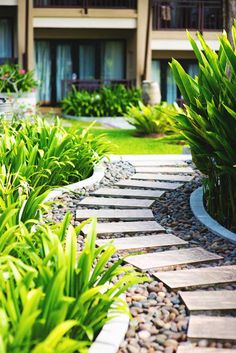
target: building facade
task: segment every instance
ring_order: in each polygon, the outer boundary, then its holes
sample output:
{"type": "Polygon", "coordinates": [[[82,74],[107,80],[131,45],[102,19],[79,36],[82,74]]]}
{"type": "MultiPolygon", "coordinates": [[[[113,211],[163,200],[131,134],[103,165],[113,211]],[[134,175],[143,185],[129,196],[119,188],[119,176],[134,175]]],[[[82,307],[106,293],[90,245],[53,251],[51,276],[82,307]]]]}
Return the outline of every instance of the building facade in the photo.
{"type": "Polygon", "coordinates": [[[180,94],[174,82],[168,63],[174,57],[181,61],[191,75],[196,75],[198,67],[192,49],[186,37],[186,27],[194,36],[197,30],[201,31],[211,46],[217,50],[218,46],[217,37],[222,30],[222,0],[71,0],[0,0],[0,63],[8,61],[18,63],[26,69],[35,69],[40,82],[39,99],[43,104],[53,105],[60,101],[72,84],[76,84],[78,88],[92,89],[100,85],[114,83],[122,83],[128,85],[140,85],[143,80],[154,80],[159,83],[163,100],[170,102],[180,99],[180,94]]]}

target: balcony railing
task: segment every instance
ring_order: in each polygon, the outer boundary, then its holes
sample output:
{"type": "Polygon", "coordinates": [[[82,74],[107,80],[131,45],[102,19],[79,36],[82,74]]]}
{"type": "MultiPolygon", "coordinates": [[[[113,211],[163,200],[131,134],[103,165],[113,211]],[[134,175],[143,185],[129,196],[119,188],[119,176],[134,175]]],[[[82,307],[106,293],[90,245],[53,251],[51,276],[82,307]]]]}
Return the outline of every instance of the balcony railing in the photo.
{"type": "Polygon", "coordinates": [[[73,8],[71,7],[82,8],[86,10],[90,8],[100,8],[127,9],[137,9],[137,0],[34,0],[34,7],[45,8],[55,7],[62,8],[73,8]]]}
{"type": "Polygon", "coordinates": [[[130,88],[135,86],[135,80],[127,80],[121,79],[123,80],[62,80],[62,95],[63,97],[69,92],[72,90],[72,86],[74,86],[77,90],[81,91],[85,90],[90,92],[99,90],[100,89],[105,86],[114,87],[118,85],[123,85],[127,88],[130,88]]]}
{"type": "Polygon", "coordinates": [[[153,0],[153,30],[178,29],[192,29],[201,31],[206,30],[215,30],[222,29],[223,17],[223,10],[222,0],[171,0],[167,1],[159,0],[153,0]]]}

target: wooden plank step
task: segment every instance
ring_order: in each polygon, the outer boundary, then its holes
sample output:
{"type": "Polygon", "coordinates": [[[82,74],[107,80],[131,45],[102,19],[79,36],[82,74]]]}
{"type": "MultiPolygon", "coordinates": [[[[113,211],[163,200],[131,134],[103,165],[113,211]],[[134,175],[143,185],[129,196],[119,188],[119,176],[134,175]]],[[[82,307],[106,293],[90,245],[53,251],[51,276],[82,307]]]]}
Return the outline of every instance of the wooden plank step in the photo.
{"type": "Polygon", "coordinates": [[[123,187],[143,188],[152,189],[159,189],[170,190],[174,190],[182,186],[183,184],[178,183],[158,182],[150,181],[130,180],[122,180],[115,184],[116,186],[123,187]]]}
{"type": "Polygon", "coordinates": [[[177,353],[236,353],[236,349],[232,349],[216,348],[210,348],[194,347],[191,345],[180,345],[178,348],[177,353]]]}
{"type": "MultiPolygon", "coordinates": [[[[156,248],[164,246],[185,245],[189,243],[172,234],[154,234],[156,235],[151,235],[125,238],[127,237],[117,238],[113,239],[113,243],[118,251],[121,250],[132,250],[145,249],[156,248]]],[[[107,239],[101,239],[96,241],[96,244],[99,246],[103,245],[107,243],[107,239]]]]}
{"type": "Polygon", "coordinates": [[[132,174],[131,179],[140,180],[153,180],[164,181],[183,182],[188,182],[192,180],[193,178],[193,176],[180,175],[163,174],[159,174],[141,173],[137,173],[133,175],[132,174]]]}
{"type": "Polygon", "coordinates": [[[176,166],[174,167],[181,166],[185,166],[189,165],[187,163],[183,161],[165,160],[166,161],[162,160],[163,161],[159,160],[160,161],[156,160],[133,160],[129,162],[135,167],[147,166],[150,167],[168,166],[176,166]]]}
{"type": "MultiPolygon", "coordinates": [[[[98,223],[97,226],[97,234],[103,234],[122,233],[129,233],[158,232],[162,232],[165,230],[161,225],[154,221],[137,221],[135,222],[120,222],[98,223]]],[[[90,226],[90,224],[88,224],[84,226],[83,231],[86,235],[88,233],[90,226]]]]}
{"type": "Polygon", "coordinates": [[[232,266],[209,267],[206,268],[190,269],[178,271],[170,271],[166,272],[154,273],[155,278],[156,277],[171,289],[186,289],[192,287],[208,286],[224,284],[231,283],[236,283],[236,265],[230,265],[232,266]]]}
{"type": "Polygon", "coordinates": [[[97,206],[106,207],[133,208],[147,208],[151,207],[154,202],[154,200],[142,199],[133,199],[117,198],[113,198],[93,197],[86,197],[82,200],[81,200],[79,204],[85,206],[97,206]]]}
{"type": "Polygon", "coordinates": [[[99,219],[118,219],[137,220],[135,219],[147,220],[154,219],[154,215],[150,209],[134,209],[136,210],[130,209],[98,209],[81,209],[76,211],[76,219],[79,220],[83,220],[94,216],[98,218],[99,219]]]}
{"type": "Polygon", "coordinates": [[[174,167],[176,166],[170,167],[161,166],[159,167],[154,167],[143,166],[139,167],[135,167],[136,172],[139,173],[149,173],[153,174],[158,173],[163,173],[178,174],[183,173],[190,174],[194,174],[194,170],[190,167],[174,167]]]}
{"type": "Polygon", "coordinates": [[[222,259],[222,257],[209,252],[201,248],[188,248],[190,249],[185,249],[165,251],[160,253],[151,253],[132,256],[126,257],[125,261],[133,265],[142,270],[158,269],[180,265],[196,263],[215,261],[216,260],[222,259]]]}
{"type": "Polygon", "coordinates": [[[187,335],[190,340],[199,340],[204,339],[226,341],[236,341],[236,317],[230,317],[210,316],[194,315],[190,315],[189,325],[187,335]]]}
{"type": "Polygon", "coordinates": [[[217,311],[232,310],[236,310],[236,291],[230,290],[221,290],[217,291],[200,291],[180,292],[181,297],[186,305],[190,312],[205,311],[217,311]]]}
{"type": "Polygon", "coordinates": [[[107,188],[101,188],[95,191],[96,192],[91,193],[92,195],[103,196],[123,197],[130,198],[128,197],[133,197],[137,199],[144,199],[142,198],[151,199],[156,199],[160,197],[164,194],[164,191],[156,190],[151,190],[145,189],[147,190],[139,189],[133,189],[107,188]]]}

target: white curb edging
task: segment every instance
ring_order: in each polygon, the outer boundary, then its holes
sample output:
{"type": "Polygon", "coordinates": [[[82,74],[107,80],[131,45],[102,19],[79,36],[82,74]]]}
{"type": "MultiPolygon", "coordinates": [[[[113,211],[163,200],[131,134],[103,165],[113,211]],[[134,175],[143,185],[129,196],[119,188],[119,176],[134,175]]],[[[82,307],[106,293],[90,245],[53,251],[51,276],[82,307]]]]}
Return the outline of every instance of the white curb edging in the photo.
{"type": "Polygon", "coordinates": [[[231,232],[220,224],[209,215],[205,209],[203,201],[203,189],[204,188],[200,187],[193,192],[192,193],[190,197],[190,206],[193,213],[196,218],[205,226],[211,231],[218,236],[226,239],[236,244],[236,233],[231,232]]]}
{"type": "Polygon", "coordinates": [[[55,189],[51,191],[45,199],[45,201],[49,201],[62,195],[63,193],[73,191],[94,185],[95,183],[99,183],[103,178],[105,173],[105,169],[102,162],[100,163],[94,167],[94,171],[92,176],[84,180],[55,189]]]}
{"type": "MultiPolygon", "coordinates": [[[[121,344],[123,341],[129,325],[129,316],[126,314],[118,314],[117,316],[106,323],[99,334],[96,339],[91,346],[88,353],[117,353],[121,344]]],[[[119,297],[124,300],[124,293],[119,297]]]]}

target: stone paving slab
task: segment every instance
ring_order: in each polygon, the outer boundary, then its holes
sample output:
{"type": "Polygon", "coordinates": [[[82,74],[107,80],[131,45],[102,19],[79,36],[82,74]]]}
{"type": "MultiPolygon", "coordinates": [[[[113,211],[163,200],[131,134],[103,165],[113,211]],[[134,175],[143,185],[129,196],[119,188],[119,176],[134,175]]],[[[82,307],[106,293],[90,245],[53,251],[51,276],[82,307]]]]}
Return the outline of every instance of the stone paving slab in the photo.
{"type": "Polygon", "coordinates": [[[144,199],[142,198],[151,199],[156,199],[160,197],[164,194],[164,191],[156,190],[151,190],[133,189],[107,188],[101,188],[90,194],[92,195],[103,196],[123,197],[133,197],[137,199],[144,199]]]}
{"type": "Polygon", "coordinates": [[[194,340],[207,339],[211,340],[230,341],[236,341],[236,317],[230,317],[208,316],[194,315],[190,315],[190,317],[187,335],[190,340],[194,340]]]}
{"type": "MultiPolygon", "coordinates": [[[[156,248],[164,246],[185,245],[189,243],[172,234],[156,234],[154,235],[140,236],[136,237],[124,238],[125,237],[120,238],[116,238],[112,241],[118,251],[121,250],[126,250],[145,249],[156,248]]],[[[106,239],[101,239],[96,241],[96,244],[99,246],[106,244],[108,240],[106,239]]]]}
{"type": "Polygon", "coordinates": [[[230,310],[236,310],[236,291],[228,290],[220,290],[218,291],[202,291],[180,292],[181,297],[187,307],[189,311],[193,312],[202,311],[208,311],[215,310],[219,311],[230,310]]]}
{"type": "Polygon", "coordinates": [[[185,166],[189,165],[187,163],[183,161],[165,160],[148,160],[142,159],[144,160],[133,160],[129,162],[135,167],[155,167],[166,166],[164,167],[173,166],[175,167],[180,166],[185,166]]]}
{"type": "Polygon", "coordinates": [[[179,346],[177,352],[178,353],[236,353],[236,349],[212,348],[208,348],[194,347],[191,345],[188,345],[184,346],[179,346]]]}
{"type": "Polygon", "coordinates": [[[150,189],[157,189],[170,190],[174,190],[182,186],[183,184],[178,183],[158,182],[150,181],[130,180],[122,180],[115,184],[116,186],[123,187],[143,188],[150,189]]]}
{"type": "Polygon", "coordinates": [[[236,283],[236,264],[231,266],[211,267],[194,269],[190,269],[178,271],[173,271],[154,273],[154,276],[157,278],[170,288],[173,289],[186,289],[192,287],[196,287],[217,285],[231,283],[236,283]]]}
{"type": "Polygon", "coordinates": [[[194,174],[194,170],[190,167],[177,167],[175,166],[171,167],[161,166],[157,167],[153,166],[152,167],[148,166],[136,166],[135,169],[137,173],[152,173],[150,174],[159,173],[163,173],[178,174],[183,173],[190,174],[194,174]]]}
{"type": "Polygon", "coordinates": [[[79,220],[83,220],[94,216],[98,218],[99,219],[117,219],[138,220],[136,219],[147,220],[154,219],[154,215],[150,209],[138,209],[134,210],[130,209],[99,209],[81,209],[76,211],[76,219],[79,220]]]}
{"type": "MultiPolygon", "coordinates": [[[[102,234],[123,233],[140,233],[147,232],[145,233],[152,232],[162,232],[166,230],[159,224],[155,221],[142,221],[144,222],[139,221],[133,222],[120,222],[98,223],[97,226],[97,235],[102,234]]],[[[90,224],[86,224],[83,229],[83,233],[87,234],[89,230],[90,226],[90,224]]]]}
{"type": "Polygon", "coordinates": [[[168,174],[160,174],[142,173],[137,173],[133,175],[132,174],[131,179],[140,180],[153,180],[164,181],[183,182],[188,182],[192,180],[195,177],[183,175],[179,175],[173,174],[174,175],[168,174]]]}
{"type": "Polygon", "coordinates": [[[133,199],[117,198],[113,198],[93,197],[86,197],[78,203],[82,206],[93,206],[110,207],[131,208],[147,208],[151,207],[154,202],[154,200],[142,199],[133,199]]]}
{"type": "Polygon", "coordinates": [[[218,260],[223,258],[207,251],[202,248],[188,248],[190,249],[185,249],[165,251],[156,253],[151,253],[132,256],[126,257],[125,261],[142,270],[160,269],[162,268],[174,266],[178,265],[208,262],[218,260]]]}

